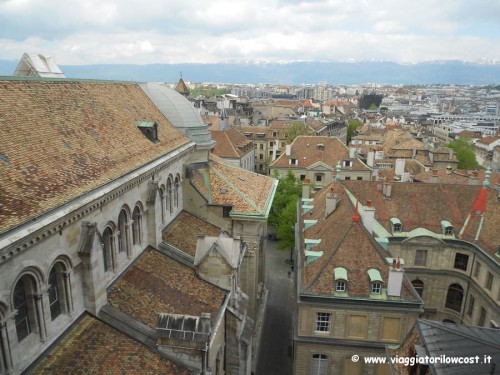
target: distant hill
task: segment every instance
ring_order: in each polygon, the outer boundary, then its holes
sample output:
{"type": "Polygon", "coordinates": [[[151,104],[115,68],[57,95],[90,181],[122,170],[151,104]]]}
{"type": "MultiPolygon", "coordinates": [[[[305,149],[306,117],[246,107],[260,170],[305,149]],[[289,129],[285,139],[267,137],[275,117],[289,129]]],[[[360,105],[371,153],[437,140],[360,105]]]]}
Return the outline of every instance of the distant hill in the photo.
{"type": "MultiPolygon", "coordinates": [[[[313,62],[259,63],[175,64],[159,64],[137,65],[126,64],[78,65],[60,65],[67,78],[97,79],[131,81],[176,82],[179,78],[180,71],[185,80],[193,82],[250,83],[314,84],[325,81],[330,84],[360,84],[365,83],[408,84],[458,84],[487,85],[500,83],[500,63],[477,63],[458,61],[442,61],[407,64],[381,61],[334,62],[313,62]]],[[[11,75],[18,62],[0,61],[0,75],[11,75]]]]}

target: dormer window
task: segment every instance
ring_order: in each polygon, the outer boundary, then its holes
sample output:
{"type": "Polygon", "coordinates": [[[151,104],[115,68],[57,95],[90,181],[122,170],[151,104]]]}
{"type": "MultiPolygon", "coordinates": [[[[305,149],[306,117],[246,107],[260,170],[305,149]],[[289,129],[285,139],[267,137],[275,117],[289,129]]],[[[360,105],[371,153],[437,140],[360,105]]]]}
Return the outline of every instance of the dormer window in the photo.
{"type": "Polygon", "coordinates": [[[347,274],[347,270],[342,267],[338,267],[334,269],[335,288],[335,292],[342,293],[346,293],[347,289],[347,280],[348,282],[347,274]]]}
{"type": "Polygon", "coordinates": [[[295,158],[291,158],[289,161],[290,165],[298,165],[298,160],[295,158]]]}
{"type": "Polygon", "coordinates": [[[454,234],[454,230],[453,225],[449,222],[445,220],[442,220],[441,223],[442,233],[445,235],[452,235],[454,234]]]}
{"type": "Polygon", "coordinates": [[[368,277],[370,284],[370,293],[373,294],[381,294],[382,288],[382,284],[383,280],[381,276],[380,271],[372,268],[367,271],[368,277]]]}
{"type": "Polygon", "coordinates": [[[379,282],[375,282],[371,284],[371,293],[374,294],[380,294],[381,292],[382,284],[379,282]]]}
{"type": "Polygon", "coordinates": [[[352,165],[352,161],[348,160],[344,160],[343,162],[343,166],[346,167],[351,167],[352,165]]]}
{"type": "Polygon", "coordinates": [[[318,144],[317,146],[317,150],[324,150],[325,149],[324,144],[318,144]]]}
{"type": "Polygon", "coordinates": [[[141,132],[151,141],[155,143],[159,143],[158,136],[157,127],[157,123],[152,121],[136,121],[136,125],[141,132]]]}
{"type": "Polygon", "coordinates": [[[397,218],[391,218],[390,221],[393,234],[395,232],[402,232],[402,225],[401,221],[397,218]]]}

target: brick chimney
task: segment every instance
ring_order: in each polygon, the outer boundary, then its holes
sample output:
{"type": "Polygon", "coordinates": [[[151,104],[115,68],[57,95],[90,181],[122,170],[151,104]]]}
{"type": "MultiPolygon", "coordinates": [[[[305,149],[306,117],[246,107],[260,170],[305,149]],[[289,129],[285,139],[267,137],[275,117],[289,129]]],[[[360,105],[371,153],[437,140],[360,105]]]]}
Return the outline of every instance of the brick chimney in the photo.
{"type": "Polygon", "coordinates": [[[388,283],[387,290],[387,296],[394,296],[399,297],[401,294],[402,280],[403,282],[404,272],[400,264],[400,259],[398,256],[397,260],[393,258],[393,264],[391,268],[390,266],[389,273],[388,283]]]}
{"type": "Polygon", "coordinates": [[[286,144],[285,147],[285,154],[286,156],[290,156],[291,154],[291,144],[286,144]]]}

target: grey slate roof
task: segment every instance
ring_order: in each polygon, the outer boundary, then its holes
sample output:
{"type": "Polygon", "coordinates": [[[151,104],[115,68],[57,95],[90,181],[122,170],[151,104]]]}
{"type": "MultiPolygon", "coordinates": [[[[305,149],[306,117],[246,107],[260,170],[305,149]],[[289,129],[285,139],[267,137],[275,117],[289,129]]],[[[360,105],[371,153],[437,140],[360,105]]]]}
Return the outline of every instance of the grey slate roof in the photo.
{"type": "Polygon", "coordinates": [[[479,363],[455,364],[438,363],[429,365],[433,374],[466,375],[472,374],[476,375],[497,373],[500,369],[500,330],[474,326],[454,325],[456,324],[419,319],[417,327],[427,356],[435,358],[441,356],[461,358],[479,356],[479,363]],[[487,356],[491,356],[491,363],[482,363],[487,356]],[[492,366],[497,369],[492,372],[492,366]]]}

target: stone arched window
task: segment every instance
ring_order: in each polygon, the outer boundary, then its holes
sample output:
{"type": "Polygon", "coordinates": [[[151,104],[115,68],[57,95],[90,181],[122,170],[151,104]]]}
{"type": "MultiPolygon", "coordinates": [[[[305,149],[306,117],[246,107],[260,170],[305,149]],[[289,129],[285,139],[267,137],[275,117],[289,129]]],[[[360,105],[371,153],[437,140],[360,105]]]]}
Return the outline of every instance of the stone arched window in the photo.
{"type": "Polygon", "coordinates": [[[7,326],[4,320],[7,314],[8,308],[6,304],[3,304],[0,300],[0,374],[6,373],[10,373],[12,369],[12,363],[9,350],[10,349],[9,338],[7,332],[7,326]]]}
{"type": "Polygon", "coordinates": [[[462,302],[463,298],[463,288],[458,284],[451,284],[448,289],[446,300],[445,307],[456,311],[459,312],[461,311],[462,302]]]}
{"type": "Polygon", "coordinates": [[[113,270],[114,244],[114,234],[113,230],[111,226],[107,226],[103,233],[103,256],[104,270],[105,272],[113,270]]]}
{"type": "Polygon", "coordinates": [[[132,216],[133,223],[132,224],[132,241],[133,245],[141,244],[142,240],[142,211],[141,207],[138,203],[134,209],[132,216]]]}
{"type": "Polygon", "coordinates": [[[49,273],[48,284],[48,291],[49,303],[51,319],[54,320],[62,314],[71,314],[73,311],[73,305],[71,287],[70,273],[67,266],[64,261],[59,260],[54,264],[49,273]]]}
{"type": "Polygon", "coordinates": [[[174,204],[175,208],[178,208],[179,206],[179,188],[180,180],[178,176],[175,177],[174,188],[174,204]]]}
{"type": "Polygon", "coordinates": [[[130,243],[129,245],[128,222],[128,217],[129,217],[127,209],[123,208],[121,209],[118,219],[118,248],[119,252],[124,252],[129,253],[130,243]]]}
{"type": "Polygon", "coordinates": [[[311,375],[326,375],[327,373],[328,358],[326,355],[322,354],[313,354],[311,364],[311,375]]]}
{"type": "Polygon", "coordinates": [[[170,176],[169,177],[167,181],[167,210],[171,215],[173,212],[173,193],[172,180],[170,176]]]}
{"type": "Polygon", "coordinates": [[[161,212],[161,217],[162,223],[165,222],[166,203],[166,197],[165,186],[163,185],[161,185],[159,191],[160,196],[161,212]]]}
{"type": "Polygon", "coordinates": [[[44,323],[42,304],[42,295],[38,290],[35,278],[29,274],[25,274],[19,279],[15,285],[13,293],[13,309],[17,311],[15,318],[16,331],[18,342],[20,342],[27,338],[31,333],[38,333],[43,340],[45,337],[44,323]]]}

